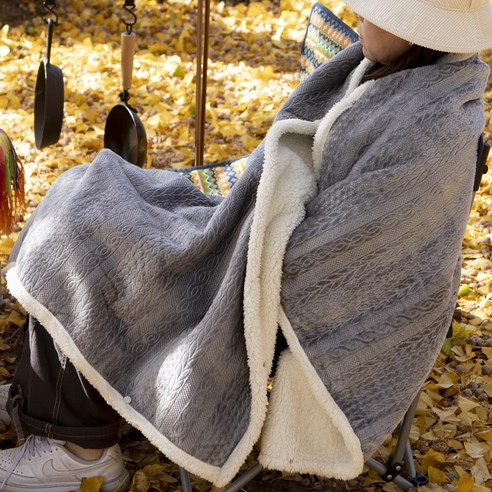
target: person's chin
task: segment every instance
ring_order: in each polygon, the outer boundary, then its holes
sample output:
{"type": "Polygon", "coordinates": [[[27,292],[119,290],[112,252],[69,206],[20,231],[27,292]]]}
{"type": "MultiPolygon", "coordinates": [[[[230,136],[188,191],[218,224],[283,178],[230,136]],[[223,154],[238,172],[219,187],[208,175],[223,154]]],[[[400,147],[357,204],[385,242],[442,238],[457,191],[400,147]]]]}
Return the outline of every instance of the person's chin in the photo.
{"type": "Polygon", "coordinates": [[[372,61],[374,61],[371,57],[371,55],[369,51],[362,44],[362,48],[364,57],[372,61]]]}

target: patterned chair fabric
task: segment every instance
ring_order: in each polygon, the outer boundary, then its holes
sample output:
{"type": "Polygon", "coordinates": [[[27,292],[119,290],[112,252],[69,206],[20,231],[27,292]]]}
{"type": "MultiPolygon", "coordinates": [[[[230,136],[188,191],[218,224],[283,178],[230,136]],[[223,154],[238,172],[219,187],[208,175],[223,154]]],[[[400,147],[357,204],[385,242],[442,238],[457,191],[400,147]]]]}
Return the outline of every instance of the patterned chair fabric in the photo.
{"type": "Polygon", "coordinates": [[[336,16],[322,4],[316,3],[312,7],[303,43],[301,48],[300,79],[302,81],[313,71],[330,58],[334,56],[340,51],[359,39],[358,34],[336,16]]]}

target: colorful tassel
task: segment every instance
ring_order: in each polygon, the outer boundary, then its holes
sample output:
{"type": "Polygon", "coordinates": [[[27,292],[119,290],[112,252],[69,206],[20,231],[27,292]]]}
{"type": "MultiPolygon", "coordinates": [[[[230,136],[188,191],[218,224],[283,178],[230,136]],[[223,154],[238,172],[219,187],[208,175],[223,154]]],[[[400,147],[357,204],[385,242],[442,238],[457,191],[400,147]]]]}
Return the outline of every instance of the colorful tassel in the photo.
{"type": "Polygon", "coordinates": [[[8,234],[12,232],[18,216],[24,209],[25,205],[24,184],[24,173],[22,164],[16,152],[8,135],[0,128],[0,234],[8,234]]]}

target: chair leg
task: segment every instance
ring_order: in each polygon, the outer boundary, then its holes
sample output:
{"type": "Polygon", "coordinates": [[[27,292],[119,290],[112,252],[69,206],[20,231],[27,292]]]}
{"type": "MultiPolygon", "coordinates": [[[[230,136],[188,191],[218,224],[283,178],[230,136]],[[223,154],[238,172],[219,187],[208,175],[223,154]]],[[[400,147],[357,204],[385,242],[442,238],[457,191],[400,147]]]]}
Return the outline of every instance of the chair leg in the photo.
{"type": "Polygon", "coordinates": [[[188,471],[182,467],[179,467],[179,469],[181,481],[183,492],[192,492],[192,487],[190,477],[188,471]]]}
{"type": "Polygon", "coordinates": [[[260,463],[257,463],[254,465],[243,474],[239,477],[226,488],[225,492],[237,492],[239,491],[263,470],[263,468],[260,463]]]}
{"type": "Polygon", "coordinates": [[[397,445],[393,456],[389,463],[384,465],[373,459],[366,460],[367,465],[374,470],[386,481],[393,482],[401,488],[405,490],[428,483],[428,478],[424,475],[416,471],[413,455],[409,440],[409,436],[419,400],[420,393],[419,393],[406,413],[399,430],[397,445]],[[403,463],[405,463],[407,474],[407,480],[399,475],[403,469],[403,463]]]}
{"type": "MultiPolygon", "coordinates": [[[[382,477],[388,474],[388,466],[384,465],[376,460],[372,458],[367,460],[365,464],[378,473],[382,477]]],[[[413,483],[399,475],[397,475],[390,480],[403,490],[409,490],[415,487],[413,483]]]]}

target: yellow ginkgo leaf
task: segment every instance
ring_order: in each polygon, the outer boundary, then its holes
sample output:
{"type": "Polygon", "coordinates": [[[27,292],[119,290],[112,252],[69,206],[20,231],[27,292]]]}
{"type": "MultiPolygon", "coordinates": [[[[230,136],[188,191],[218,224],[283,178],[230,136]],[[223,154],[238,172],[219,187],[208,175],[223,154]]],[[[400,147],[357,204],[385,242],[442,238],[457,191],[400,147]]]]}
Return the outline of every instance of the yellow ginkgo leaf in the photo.
{"type": "Polygon", "coordinates": [[[95,476],[97,477],[82,478],[80,487],[76,492],[99,492],[105,477],[99,476],[95,476]]]}
{"type": "Polygon", "coordinates": [[[438,484],[440,485],[449,482],[449,480],[445,472],[436,468],[432,466],[428,466],[427,472],[429,479],[432,483],[438,484]]]}
{"type": "Polygon", "coordinates": [[[459,479],[455,492],[471,492],[473,489],[475,485],[475,481],[474,481],[473,477],[469,476],[463,476],[459,479]]]}

